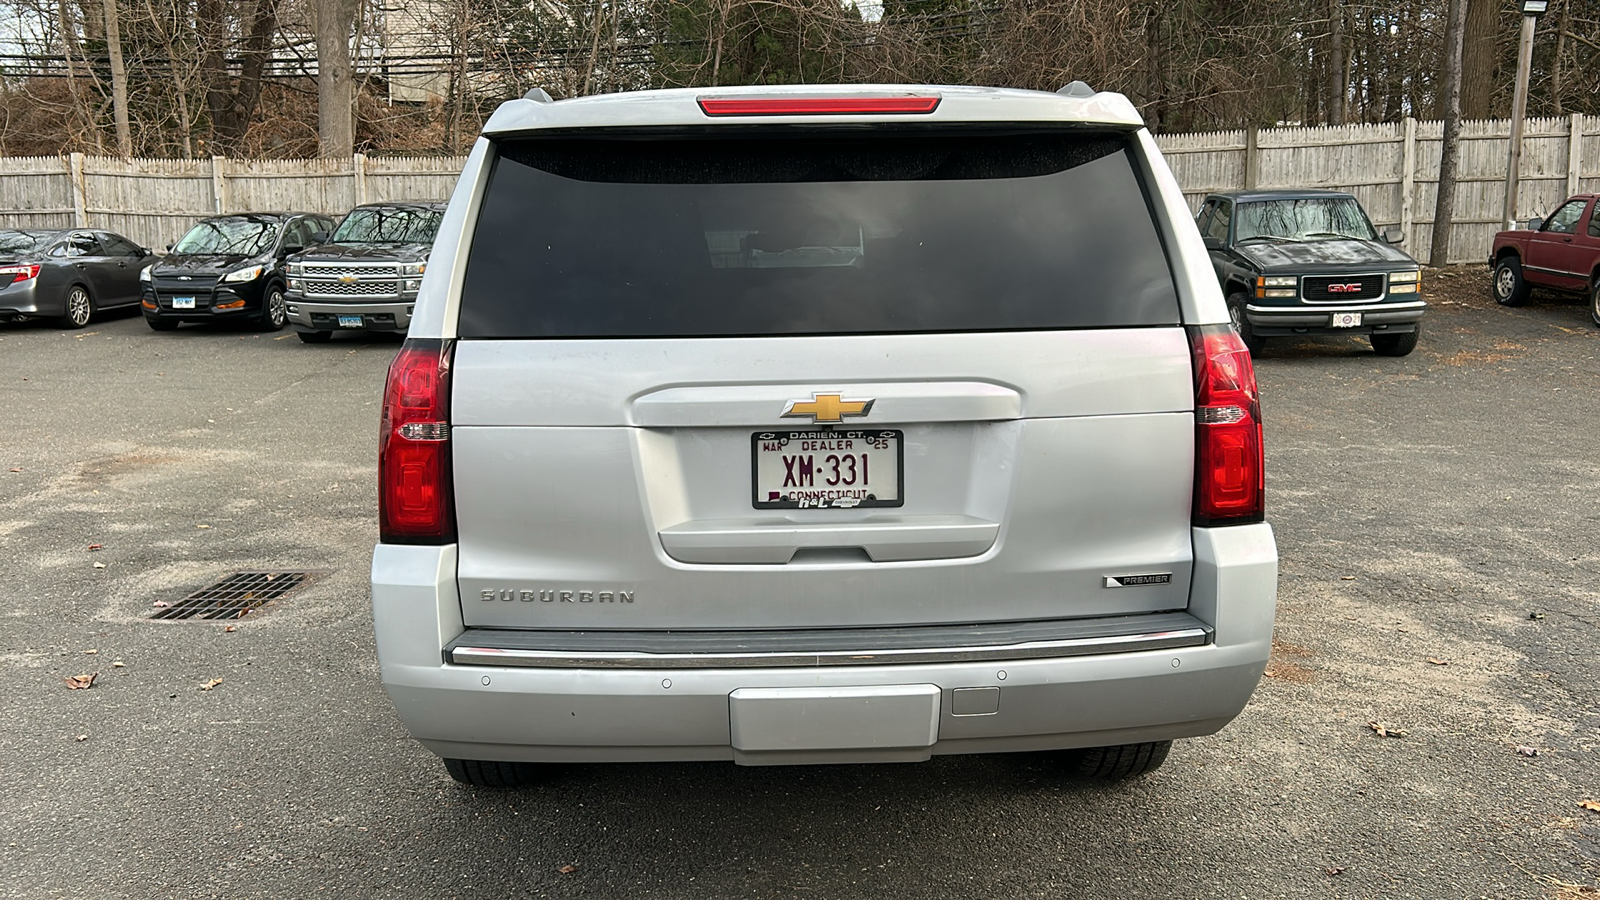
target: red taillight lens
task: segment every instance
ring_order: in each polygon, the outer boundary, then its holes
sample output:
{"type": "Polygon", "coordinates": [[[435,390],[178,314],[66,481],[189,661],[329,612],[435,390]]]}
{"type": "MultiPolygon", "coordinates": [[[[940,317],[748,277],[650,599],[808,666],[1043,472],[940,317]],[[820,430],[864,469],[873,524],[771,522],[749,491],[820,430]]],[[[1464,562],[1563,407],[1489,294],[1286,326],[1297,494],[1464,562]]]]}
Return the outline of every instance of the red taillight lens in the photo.
{"type": "Polygon", "coordinates": [[[1196,466],[1193,523],[1201,527],[1264,521],[1264,448],[1257,386],[1250,354],[1237,334],[1228,324],[1190,327],[1196,387],[1196,466]]]}
{"type": "Polygon", "coordinates": [[[455,541],[455,528],[450,450],[449,391],[450,349],[440,340],[408,339],[389,368],[384,397],[379,450],[379,508],[380,540],[385,543],[442,544],[455,541]]]}
{"type": "Polygon", "coordinates": [[[41,267],[35,264],[28,265],[18,265],[0,266],[0,286],[6,286],[21,281],[31,280],[37,277],[41,267]]]}
{"type": "Polygon", "coordinates": [[[931,114],[938,106],[941,98],[934,96],[898,96],[894,97],[844,97],[727,99],[701,98],[697,102],[706,116],[824,115],[837,114],[931,114]]]}

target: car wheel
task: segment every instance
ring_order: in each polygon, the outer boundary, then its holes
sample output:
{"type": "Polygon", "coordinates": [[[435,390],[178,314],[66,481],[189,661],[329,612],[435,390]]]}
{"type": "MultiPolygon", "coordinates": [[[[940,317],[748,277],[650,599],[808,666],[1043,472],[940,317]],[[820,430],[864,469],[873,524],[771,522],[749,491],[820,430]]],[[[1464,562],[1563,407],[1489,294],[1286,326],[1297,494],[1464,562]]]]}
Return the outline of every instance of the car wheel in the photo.
{"type": "Polygon", "coordinates": [[[300,331],[296,333],[300,340],[305,343],[324,343],[329,341],[332,336],[332,332],[324,331],[300,331]]]}
{"type": "Polygon", "coordinates": [[[1600,326],[1600,277],[1596,277],[1591,283],[1589,292],[1590,308],[1591,318],[1597,326],[1600,326]]]}
{"type": "Polygon", "coordinates": [[[1369,339],[1375,352],[1379,355],[1394,357],[1401,357],[1409,354],[1416,348],[1420,335],[1420,324],[1414,330],[1404,333],[1372,333],[1369,339]]]}
{"type": "Polygon", "coordinates": [[[62,327],[73,329],[83,328],[89,323],[93,314],[93,302],[87,290],[82,285],[74,285],[67,293],[65,304],[65,314],[57,319],[62,327]]]}
{"type": "Polygon", "coordinates": [[[1084,749],[1073,751],[1070,756],[1072,773],[1080,777],[1118,780],[1140,776],[1159,768],[1165,761],[1172,746],[1171,740],[1084,749]]]}
{"type": "Polygon", "coordinates": [[[541,767],[534,764],[515,762],[464,760],[445,758],[443,762],[448,773],[457,782],[474,787],[513,788],[533,785],[540,781],[541,767]]]}
{"type": "Polygon", "coordinates": [[[266,331],[277,331],[282,329],[287,322],[287,309],[283,288],[277,284],[269,284],[263,296],[263,307],[257,323],[260,329],[266,331]]]}
{"type": "Polygon", "coordinates": [[[1494,300],[1502,306],[1519,306],[1527,301],[1530,290],[1523,276],[1520,260],[1515,256],[1505,256],[1498,261],[1493,273],[1491,290],[1494,300]]]}
{"type": "Polygon", "coordinates": [[[1243,342],[1253,357],[1260,355],[1264,347],[1264,339],[1254,335],[1253,330],[1246,315],[1245,307],[1247,302],[1245,294],[1241,293],[1236,293],[1228,296],[1227,305],[1230,321],[1243,342]]]}
{"type": "Polygon", "coordinates": [[[173,331],[177,329],[180,323],[177,321],[153,318],[146,317],[146,322],[152,330],[159,331],[173,331]]]}

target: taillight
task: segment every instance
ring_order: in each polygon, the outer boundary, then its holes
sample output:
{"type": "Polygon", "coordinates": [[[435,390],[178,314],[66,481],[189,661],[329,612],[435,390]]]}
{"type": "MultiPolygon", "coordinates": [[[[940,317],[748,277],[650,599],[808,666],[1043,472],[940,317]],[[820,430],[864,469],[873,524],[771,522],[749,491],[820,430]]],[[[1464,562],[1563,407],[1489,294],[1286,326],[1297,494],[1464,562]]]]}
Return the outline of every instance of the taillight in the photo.
{"type": "Polygon", "coordinates": [[[407,339],[389,368],[384,396],[379,449],[379,514],[380,540],[385,543],[444,544],[455,540],[450,448],[449,399],[450,348],[438,339],[407,339]]]}
{"type": "Polygon", "coordinates": [[[1195,375],[1196,463],[1193,523],[1199,526],[1214,526],[1264,521],[1264,449],[1257,385],[1249,352],[1231,325],[1190,326],[1189,331],[1195,375]]]}
{"type": "Polygon", "coordinates": [[[861,97],[759,98],[719,99],[715,98],[700,98],[697,102],[706,116],[749,116],[871,114],[931,114],[938,106],[941,98],[937,96],[903,96],[861,97]]]}
{"type": "Polygon", "coordinates": [[[39,274],[41,267],[35,264],[29,265],[18,265],[0,266],[0,286],[8,286],[17,282],[35,279],[39,274]]]}

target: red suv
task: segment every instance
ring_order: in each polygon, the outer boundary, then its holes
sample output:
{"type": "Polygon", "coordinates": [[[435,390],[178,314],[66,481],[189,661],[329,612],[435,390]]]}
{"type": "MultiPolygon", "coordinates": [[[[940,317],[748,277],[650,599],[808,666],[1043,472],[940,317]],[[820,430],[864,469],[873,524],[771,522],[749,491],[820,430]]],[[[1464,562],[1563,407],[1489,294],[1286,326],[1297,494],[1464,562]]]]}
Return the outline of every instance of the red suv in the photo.
{"type": "Polygon", "coordinates": [[[1530,218],[1527,230],[1502,231],[1496,234],[1489,262],[1493,271],[1492,294],[1500,305],[1515,306],[1524,303],[1533,287],[1588,295],[1591,317],[1600,326],[1600,215],[1596,215],[1596,194],[1584,194],[1571,197],[1546,219],[1530,218]]]}

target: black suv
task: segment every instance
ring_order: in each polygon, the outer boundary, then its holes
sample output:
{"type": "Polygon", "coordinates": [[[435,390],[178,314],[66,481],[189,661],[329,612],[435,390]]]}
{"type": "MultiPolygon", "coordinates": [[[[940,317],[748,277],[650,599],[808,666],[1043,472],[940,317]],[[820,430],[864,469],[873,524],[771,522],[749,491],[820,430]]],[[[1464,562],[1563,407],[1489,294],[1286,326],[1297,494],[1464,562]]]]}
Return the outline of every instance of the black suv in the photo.
{"type": "Polygon", "coordinates": [[[1389,228],[1380,236],[1354,196],[1341,192],[1313,190],[1291,191],[1276,190],[1208,194],[1196,219],[1226,298],[1230,317],[1252,354],[1259,354],[1267,337],[1310,334],[1367,334],[1376,354],[1402,357],[1415,349],[1426,304],[1420,298],[1420,267],[1416,260],[1394,246],[1404,240],[1401,229],[1389,228]]]}
{"type": "Polygon", "coordinates": [[[329,231],[334,220],[324,214],[273,212],[226,215],[203,219],[168,249],[170,254],[140,271],[142,309],[150,328],[160,331],[175,330],[181,322],[246,321],[264,330],[280,330],[286,322],[284,260],[312,243],[314,234],[329,231]]]}
{"type": "Polygon", "coordinates": [[[413,307],[432,245],[446,206],[444,201],[370,203],[353,209],[325,242],[296,256],[288,263],[288,316],[302,342],[315,343],[327,341],[336,330],[360,330],[405,333],[409,327],[413,307]]]}

